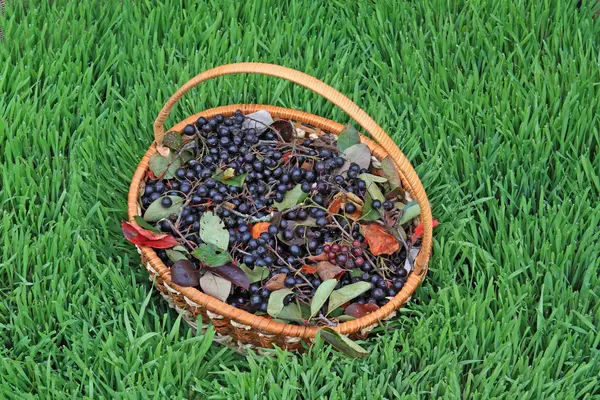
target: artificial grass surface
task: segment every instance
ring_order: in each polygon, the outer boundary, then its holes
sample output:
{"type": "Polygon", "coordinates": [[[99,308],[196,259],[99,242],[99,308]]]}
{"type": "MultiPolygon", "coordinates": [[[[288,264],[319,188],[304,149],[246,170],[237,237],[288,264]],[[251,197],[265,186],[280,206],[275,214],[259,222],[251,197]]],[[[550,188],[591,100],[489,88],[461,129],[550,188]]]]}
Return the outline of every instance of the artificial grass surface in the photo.
{"type": "MultiPolygon", "coordinates": [[[[599,141],[600,26],[594,22],[591,5],[576,9],[576,1],[437,1],[264,1],[196,3],[185,1],[110,1],[52,2],[8,1],[0,24],[6,41],[0,43],[0,205],[0,398],[272,398],[276,399],[351,398],[582,398],[600,396],[599,276],[600,168],[599,141]],[[286,65],[319,77],[355,100],[391,134],[419,172],[439,221],[429,276],[412,303],[365,345],[373,354],[364,360],[348,360],[319,344],[307,355],[296,357],[282,352],[274,359],[245,358],[193,334],[153,290],[134,249],[121,235],[119,222],[126,217],[126,196],[131,175],[152,138],[152,123],[164,101],[190,77],[210,67],[237,61],[264,61],[286,65]]],[[[208,107],[238,102],[263,102],[306,110],[346,123],[347,117],[320,98],[276,79],[256,77],[225,77],[194,90],[175,110],[170,122],[208,107]]]]}

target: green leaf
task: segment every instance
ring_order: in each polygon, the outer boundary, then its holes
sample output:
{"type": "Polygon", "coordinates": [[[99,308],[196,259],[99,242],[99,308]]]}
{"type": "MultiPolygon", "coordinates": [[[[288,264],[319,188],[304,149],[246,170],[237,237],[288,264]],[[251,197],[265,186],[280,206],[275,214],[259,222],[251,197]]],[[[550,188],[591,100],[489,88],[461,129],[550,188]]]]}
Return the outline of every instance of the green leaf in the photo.
{"type": "Polygon", "coordinates": [[[163,139],[163,145],[173,150],[177,150],[182,147],[183,141],[182,136],[179,134],[175,132],[169,132],[167,133],[166,133],[163,139]]]}
{"type": "Polygon", "coordinates": [[[253,128],[257,130],[258,134],[263,133],[274,121],[271,115],[268,111],[264,110],[260,110],[253,113],[245,115],[244,120],[242,124],[242,130],[253,128]]]}
{"type": "Polygon", "coordinates": [[[150,171],[152,171],[155,176],[158,177],[164,173],[166,171],[168,163],[167,158],[163,157],[160,153],[156,153],[150,158],[149,163],[149,167],[150,171]]]}
{"type": "Polygon", "coordinates": [[[379,187],[377,183],[383,183],[387,182],[387,179],[371,174],[363,173],[359,175],[358,174],[358,178],[363,180],[366,184],[368,193],[370,194],[372,199],[375,199],[384,202],[385,198],[379,187]]]}
{"type": "Polygon", "coordinates": [[[210,272],[206,272],[199,280],[202,291],[207,294],[213,297],[222,301],[226,301],[231,291],[232,283],[225,279],[210,272]]]}
{"type": "Polygon", "coordinates": [[[141,216],[135,216],[134,219],[137,224],[142,228],[156,233],[162,233],[159,229],[145,221],[141,216]]]}
{"type": "Polygon", "coordinates": [[[194,251],[192,255],[203,263],[209,266],[214,267],[219,267],[231,261],[231,258],[228,252],[222,251],[211,244],[204,243],[199,245],[194,251]]]}
{"type": "Polygon", "coordinates": [[[372,284],[369,282],[355,282],[357,283],[350,284],[332,292],[329,299],[328,309],[328,313],[329,313],[348,301],[349,301],[359,296],[372,288],[372,284]]]}
{"type": "Polygon", "coordinates": [[[316,315],[327,300],[337,284],[338,280],[334,279],[330,279],[322,282],[318,287],[311,301],[310,307],[311,309],[310,314],[310,318],[316,315]]]}
{"type": "Polygon", "coordinates": [[[378,219],[381,217],[380,213],[377,209],[373,207],[373,199],[370,193],[368,191],[365,196],[363,211],[363,215],[361,216],[360,220],[367,221],[373,221],[378,219]]]}
{"type": "Polygon", "coordinates": [[[382,169],[392,189],[402,186],[401,180],[398,173],[396,166],[392,158],[389,155],[381,160],[382,169]]]}
{"type": "Polygon", "coordinates": [[[403,209],[404,212],[402,216],[398,222],[399,225],[402,225],[408,222],[418,216],[421,212],[420,207],[417,201],[415,200],[414,200],[410,202],[406,204],[406,205],[403,209]]]}
{"type": "Polygon", "coordinates": [[[180,245],[176,245],[178,246],[175,246],[171,249],[173,250],[181,252],[185,254],[189,254],[189,251],[184,247],[180,245]]]}
{"type": "Polygon", "coordinates": [[[297,184],[294,188],[286,193],[282,202],[274,202],[273,207],[280,211],[282,211],[291,208],[305,200],[309,194],[303,192],[301,188],[301,184],[297,184]]]}
{"type": "Polygon", "coordinates": [[[328,313],[328,316],[333,318],[337,318],[342,315],[344,314],[344,309],[340,307],[339,307],[328,313]]]}
{"type": "Polygon", "coordinates": [[[319,330],[319,335],[335,349],[353,358],[361,358],[366,356],[370,353],[368,351],[347,337],[330,328],[326,327],[319,330]]]}
{"type": "Polygon", "coordinates": [[[269,276],[270,271],[267,267],[255,266],[254,269],[250,269],[249,267],[242,263],[239,267],[245,272],[249,279],[250,283],[253,283],[261,281],[265,279],[269,276]]]}
{"type": "Polygon", "coordinates": [[[283,307],[279,315],[280,319],[292,321],[301,322],[308,318],[310,311],[304,304],[292,303],[283,307]]]}
{"type": "Polygon", "coordinates": [[[273,317],[278,318],[284,307],[283,303],[286,296],[294,292],[290,289],[285,288],[278,290],[272,292],[269,297],[267,309],[267,313],[273,317]]]}
{"type": "Polygon", "coordinates": [[[242,186],[248,174],[246,173],[237,176],[233,176],[234,172],[233,168],[229,168],[224,171],[218,170],[213,176],[214,179],[225,184],[238,187],[242,186]]]}
{"type": "Polygon", "coordinates": [[[363,180],[367,183],[375,182],[380,183],[384,183],[388,181],[387,178],[378,176],[373,174],[363,173],[362,173],[358,175],[358,178],[363,180]]]}
{"type": "Polygon", "coordinates": [[[186,260],[187,258],[183,252],[182,254],[182,252],[170,249],[167,249],[165,250],[168,257],[171,261],[176,262],[180,260],[186,260]]]}
{"type": "Polygon", "coordinates": [[[362,168],[368,169],[370,165],[371,161],[371,154],[370,150],[368,146],[364,144],[356,144],[351,146],[344,151],[346,161],[342,167],[335,173],[340,175],[346,172],[350,167],[351,163],[356,163],[362,168]]]}
{"type": "Polygon", "coordinates": [[[338,149],[343,152],[343,151],[352,146],[360,143],[360,138],[358,132],[354,126],[350,124],[347,124],[338,136],[337,145],[338,149]]]}
{"type": "Polygon", "coordinates": [[[225,183],[232,186],[240,187],[243,185],[248,174],[249,173],[245,173],[240,175],[239,175],[227,180],[225,183]]]}
{"type": "Polygon", "coordinates": [[[227,250],[229,242],[229,232],[225,227],[221,219],[211,211],[203,212],[200,222],[200,238],[206,243],[212,244],[221,249],[227,250]]]}
{"type": "Polygon", "coordinates": [[[153,172],[156,177],[161,177],[165,179],[171,179],[175,176],[175,172],[181,165],[181,160],[178,158],[174,159],[175,156],[172,151],[168,158],[164,157],[158,153],[156,153],[150,158],[149,163],[149,169],[153,172]]]}
{"type": "Polygon", "coordinates": [[[143,219],[147,221],[152,222],[158,221],[162,219],[167,218],[174,213],[178,215],[183,205],[183,198],[176,196],[168,196],[172,201],[172,205],[167,208],[163,207],[161,203],[164,196],[162,196],[150,204],[143,217],[143,219]]]}
{"type": "Polygon", "coordinates": [[[351,277],[358,277],[362,276],[364,272],[361,270],[357,268],[353,269],[351,269],[350,272],[351,277]]]}
{"type": "Polygon", "coordinates": [[[193,150],[185,150],[184,152],[183,150],[179,156],[180,161],[181,159],[181,164],[185,164],[196,157],[193,150]]]}

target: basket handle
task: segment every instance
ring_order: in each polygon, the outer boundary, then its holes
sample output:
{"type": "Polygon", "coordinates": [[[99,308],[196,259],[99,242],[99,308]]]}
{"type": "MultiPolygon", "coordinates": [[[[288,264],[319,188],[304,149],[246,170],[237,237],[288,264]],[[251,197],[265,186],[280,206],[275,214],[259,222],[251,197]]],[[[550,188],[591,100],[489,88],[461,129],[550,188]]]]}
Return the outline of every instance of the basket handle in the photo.
{"type": "Polygon", "coordinates": [[[322,96],[344,111],[367,132],[389,153],[398,168],[404,175],[413,195],[419,203],[421,211],[421,220],[424,230],[421,249],[415,263],[415,272],[419,274],[426,273],[432,245],[432,216],[430,206],[424,189],[415,171],[407,159],[394,142],[380,126],[364,111],[343,94],[321,81],[307,74],[285,67],[272,64],[245,62],[225,65],[213,68],[197,75],[182,86],[171,96],[163,107],[154,123],[154,133],[156,142],[160,143],[165,135],[164,123],[174,106],[184,94],[202,82],[221,76],[233,74],[257,74],[277,77],[300,85],[322,96]]]}

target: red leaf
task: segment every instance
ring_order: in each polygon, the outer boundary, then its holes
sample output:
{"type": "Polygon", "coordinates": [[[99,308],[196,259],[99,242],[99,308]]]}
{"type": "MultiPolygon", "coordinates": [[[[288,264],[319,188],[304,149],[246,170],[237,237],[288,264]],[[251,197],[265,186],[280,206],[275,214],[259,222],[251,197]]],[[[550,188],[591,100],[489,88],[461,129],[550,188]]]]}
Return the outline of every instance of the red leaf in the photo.
{"type": "Polygon", "coordinates": [[[318,262],[316,266],[319,277],[323,280],[334,279],[332,278],[338,279],[337,277],[345,272],[345,270],[336,265],[333,264],[328,261],[322,261],[318,262]]]}
{"type": "Polygon", "coordinates": [[[136,224],[132,224],[128,222],[122,222],[122,223],[122,228],[125,232],[125,229],[133,229],[134,230],[141,235],[150,240],[159,240],[171,235],[167,234],[162,234],[153,232],[140,227],[140,226],[136,224]],[[126,228],[123,227],[124,224],[127,224],[129,226],[126,228]]]}
{"type": "Polygon", "coordinates": [[[144,180],[150,179],[152,180],[156,180],[157,179],[153,172],[149,170],[146,173],[146,179],[144,180]]]}
{"type": "Polygon", "coordinates": [[[156,234],[141,228],[128,222],[122,222],[122,229],[124,237],[130,242],[139,246],[156,248],[159,249],[164,249],[173,247],[178,244],[177,240],[172,236],[168,234],[156,234]]]}
{"type": "Polygon", "coordinates": [[[284,282],[287,275],[285,273],[281,273],[273,276],[264,286],[267,289],[271,291],[280,290],[278,289],[283,289],[285,286],[284,282]]]}
{"type": "Polygon", "coordinates": [[[345,314],[352,316],[356,318],[360,318],[380,308],[376,304],[368,303],[366,304],[352,303],[345,310],[345,314]]]}
{"type": "Polygon", "coordinates": [[[261,222],[254,224],[251,229],[251,234],[254,239],[257,239],[260,235],[262,233],[268,232],[268,229],[270,225],[270,222],[261,222]]]}
{"type": "Polygon", "coordinates": [[[396,239],[383,227],[377,224],[369,224],[367,225],[362,225],[363,234],[369,246],[371,253],[376,256],[383,254],[392,254],[400,249],[400,245],[396,239]]]}
{"type": "Polygon", "coordinates": [[[311,265],[303,265],[300,271],[309,274],[313,274],[317,272],[318,271],[316,267],[311,265]]]}
{"type": "MultiPolygon", "coordinates": [[[[419,238],[423,235],[424,231],[424,228],[422,223],[416,227],[411,239],[412,244],[414,244],[417,240],[419,238]]],[[[437,219],[433,219],[432,222],[432,227],[434,228],[439,225],[439,221],[437,219]]]]}

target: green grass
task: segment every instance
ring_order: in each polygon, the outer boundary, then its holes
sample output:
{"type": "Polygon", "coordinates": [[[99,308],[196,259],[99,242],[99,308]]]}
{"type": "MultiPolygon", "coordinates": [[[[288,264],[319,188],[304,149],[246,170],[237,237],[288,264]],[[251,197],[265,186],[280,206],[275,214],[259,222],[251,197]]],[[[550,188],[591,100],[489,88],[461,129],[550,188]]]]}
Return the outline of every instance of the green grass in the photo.
{"type": "MultiPolygon", "coordinates": [[[[558,0],[532,1],[489,0],[467,1],[256,1],[122,1],[40,2],[12,0],[0,22],[5,41],[0,43],[0,398],[147,398],[272,399],[493,398],[600,398],[600,133],[600,25],[594,22],[594,8],[558,0]],[[133,247],[122,238],[119,222],[126,217],[126,196],[133,171],[152,138],[152,123],[165,100],[190,77],[210,67],[237,61],[271,61],[313,74],[351,97],[387,130],[415,165],[439,220],[430,273],[417,295],[396,320],[377,330],[379,335],[362,344],[372,352],[369,358],[349,361],[320,343],[303,357],[281,352],[274,358],[243,357],[211,343],[211,333],[197,337],[154,291],[133,247]]],[[[267,77],[223,77],[192,91],[174,111],[170,124],[208,107],[238,102],[262,102],[306,110],[346,123],[348,117],[308,91],[267,77]]]]}

